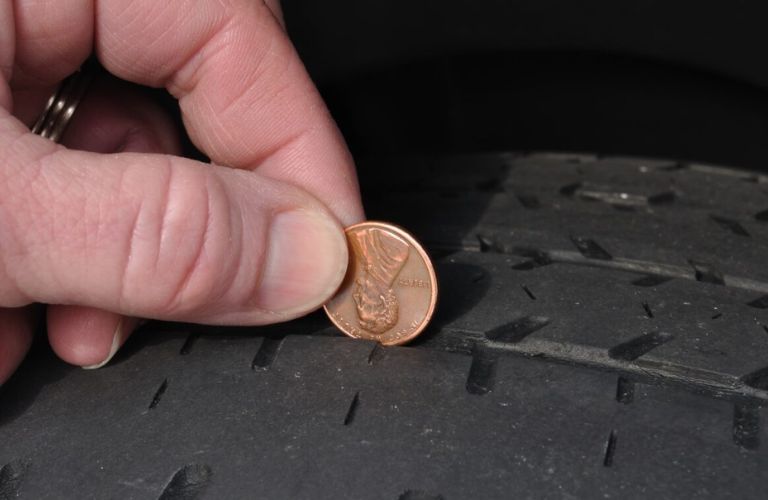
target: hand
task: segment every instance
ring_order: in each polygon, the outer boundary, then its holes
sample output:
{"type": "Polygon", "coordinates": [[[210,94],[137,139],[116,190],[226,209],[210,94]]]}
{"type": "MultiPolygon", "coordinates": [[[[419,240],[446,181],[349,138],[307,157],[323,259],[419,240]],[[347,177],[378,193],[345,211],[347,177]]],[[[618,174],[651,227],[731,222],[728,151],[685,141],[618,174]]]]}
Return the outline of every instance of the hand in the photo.
{"type": "Polygon", "coordinates": [[[141,317],[218,324],[263,324],[292,319],[321,305],[339,285],[346,268],[347,254],[342,228],[363,218],[353,163],[340,135],[284,31],[277,3],[246,0],[199,2],[188,0],[73,0],[69,2],[11,0],[0,5],[0,384],[12,373],[28,349],[32,334],[30,303],[46,302],[49,341],[60,358],[80,366],[98,366],[108,361],[141,317]],[[143,94],[112,81],[93,85],[59,146],[27,130],[58,82],[76,70],[93,51],[108,71],[125,80],[152,87],[164,87],[179,100],[185,126],[194,143],[219,167],[181,158],[173,123],[143,94]]]}

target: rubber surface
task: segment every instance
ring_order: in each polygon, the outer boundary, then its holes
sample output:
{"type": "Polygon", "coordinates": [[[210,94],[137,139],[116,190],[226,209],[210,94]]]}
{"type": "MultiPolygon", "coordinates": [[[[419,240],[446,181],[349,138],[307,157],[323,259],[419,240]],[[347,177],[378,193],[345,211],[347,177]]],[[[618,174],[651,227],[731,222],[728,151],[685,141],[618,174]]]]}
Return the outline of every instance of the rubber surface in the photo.
{"type": "Polygon", "coordinates": [[[0,394],[0,498],[366,498],[399,499],[619,497],[716,497],[763,498],[768,485],[765,407],[768,394],[768,177],[710,166],[583,155],[491,154],[448,158],[388,159],[368,162],[361,174],[370,217],[397,222],[414,232],[435,255],[442,296],[434,322],[412,346],[384,348],[340,336],[321,314],[276,327],[229,329],[152,323],[139,332],[109,366],[94,372],[67,367],[40,345],[0,394]]]}

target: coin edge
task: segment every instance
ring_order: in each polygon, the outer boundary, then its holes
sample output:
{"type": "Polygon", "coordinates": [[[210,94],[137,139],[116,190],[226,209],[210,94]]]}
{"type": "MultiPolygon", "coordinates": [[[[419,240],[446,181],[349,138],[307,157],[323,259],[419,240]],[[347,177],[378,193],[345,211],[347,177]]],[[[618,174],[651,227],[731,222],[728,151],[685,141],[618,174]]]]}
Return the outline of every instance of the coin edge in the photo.
{"type": "MultiPolygon", "coordinates": [[[[370,340],[385,346],[404,345],[420,335],[426,328],[433,316],[436,306],[439,289],[437,277],[432,260],[418,240],[406,230],[399,225],[386,222],[373,220],[369,221],[360,222],[344,228],[345,239],[349,231],[365,226],[369,227],[372,226],[388,230],[395,229],[399,236],[404,237],[417,251],[426,265],[431,280],[434,284],[427,312],[420,324],[410,335],[394,342],[383,342],[372,339],[357,337],[347,332],[338,324],[328,308],[328,303],[334,298],[341,288],[337,289],[329,300],[323,304],[323,309],[326,315],[337,328],[343,333],[349,337],[362,340],[370,340]]],[[[349,252],[350,258],[354,255],[349,252]]]]}

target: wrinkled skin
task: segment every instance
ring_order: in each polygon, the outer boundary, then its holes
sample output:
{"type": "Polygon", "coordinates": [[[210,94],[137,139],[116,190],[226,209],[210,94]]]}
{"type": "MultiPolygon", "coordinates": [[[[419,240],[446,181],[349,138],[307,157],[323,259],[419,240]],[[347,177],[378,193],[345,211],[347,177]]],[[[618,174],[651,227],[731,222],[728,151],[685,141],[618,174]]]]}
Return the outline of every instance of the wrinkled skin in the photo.
{"type": "Polygon", "coordinates": [[[215,2],[134,0],[11,0],[0,2],[0,357],[0,384],[13,372],[29,347],[33,328],[32,303],[46,303],[49,341],[60,358],[80,366],[99,366],[109,360],[142,317],[219,324],[262,324],[290,319],[316,308],[331,295],[345,274],[347,256],[342,227],[363,219],[353,163],[343,140],[283,29],[279,7],[275,1],[221,0],[215,2]],[[115,78],[101,78],[94,83],[58,146],[27,131],[58,82],[75,71],[92,52],[115,78]],[[212,160],[213,166],[179,157],[179,132],[165,113],[140,90],[123,82],[166,89],[179,100],[185,128],[196,146],[212,160]]]}

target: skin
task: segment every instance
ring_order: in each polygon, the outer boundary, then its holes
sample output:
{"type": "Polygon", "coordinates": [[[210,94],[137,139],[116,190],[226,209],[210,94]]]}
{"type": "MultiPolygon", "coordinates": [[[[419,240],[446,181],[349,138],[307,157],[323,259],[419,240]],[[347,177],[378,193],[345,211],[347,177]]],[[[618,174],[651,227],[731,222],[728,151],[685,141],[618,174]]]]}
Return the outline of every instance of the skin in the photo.
{"type": "Polygon", "coordinates": [[[343,278],[348,257],[342,227],[364,219],[353,162],[340,134],[285,33],[278,2],[251,0],[194,1],[190,0],[13,0],[0,3],[0,350],[0,383],[9,378],[32,342],[34,303],[45,303],[49,341],[60,358],[83,367],[97,367],[107,362],[143,317],[214,324],[265,324],[288,320],[315,309],[329,298],[343,278]],[[59,146],[28,131],[58,82],[76,70],[92,52],[115,78],[99,78],[90,89],[59,146]],[[170,118],[139,89],[120,80],[166,89],[179,100],[186,130],[196,146],[210,158],[213,166],[179,157],[179,135],[170,118]]]}

